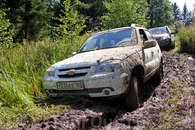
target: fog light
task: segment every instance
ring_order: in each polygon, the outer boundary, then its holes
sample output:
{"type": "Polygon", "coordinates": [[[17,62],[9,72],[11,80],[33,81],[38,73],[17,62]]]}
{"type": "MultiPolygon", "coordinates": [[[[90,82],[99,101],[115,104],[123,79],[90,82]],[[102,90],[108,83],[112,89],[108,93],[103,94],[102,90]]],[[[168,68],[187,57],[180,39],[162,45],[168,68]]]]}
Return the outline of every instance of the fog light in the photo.
{"type": "Polygon", "coordinates": [[[109,89],[103,89],[103,92],[102,90],[103,94],[108,95],[110,94],[111,90],[109,89]]]}

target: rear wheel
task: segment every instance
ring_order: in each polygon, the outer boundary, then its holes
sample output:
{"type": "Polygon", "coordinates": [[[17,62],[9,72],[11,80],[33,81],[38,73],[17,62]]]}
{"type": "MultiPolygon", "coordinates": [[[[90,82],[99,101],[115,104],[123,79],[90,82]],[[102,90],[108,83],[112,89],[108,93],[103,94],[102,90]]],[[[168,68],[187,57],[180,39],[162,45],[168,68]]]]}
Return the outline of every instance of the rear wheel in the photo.
{"type": "Polygon", "coordinates": [[[127,111],[132,111],[136,109],[140,106],[139,101],[140,99],[139,98],[140,94],[139,89],[139,84],[138,80],[136,76],[132,76],[130,82],[129,90],[127,95],[125,99],[125,106],[127,111]]]}

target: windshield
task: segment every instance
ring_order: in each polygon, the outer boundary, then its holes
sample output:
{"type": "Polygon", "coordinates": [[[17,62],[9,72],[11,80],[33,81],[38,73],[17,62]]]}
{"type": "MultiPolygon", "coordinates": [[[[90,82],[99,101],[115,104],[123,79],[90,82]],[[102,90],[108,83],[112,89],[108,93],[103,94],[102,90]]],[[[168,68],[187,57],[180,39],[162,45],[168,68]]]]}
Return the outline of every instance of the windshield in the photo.
{"type": "Polygon", "coordinates": [[[81,48],[79,52],[91,51],[92,50],[100,49],[112,47],[121,46],[126,46],[131,45],[132,31],[132,29],[128,28],[130,29],[125,29],[115,32],[108,32],[98,35],[93,35],[88,38],[85,42],[81,48]]]}
{"type": "Polygon", "coordinates": [[[165,28],[160,28],[150,29],[149,31],[153,34],[159,34],[168,33],[166,28],[164,27],[165,28]]]}

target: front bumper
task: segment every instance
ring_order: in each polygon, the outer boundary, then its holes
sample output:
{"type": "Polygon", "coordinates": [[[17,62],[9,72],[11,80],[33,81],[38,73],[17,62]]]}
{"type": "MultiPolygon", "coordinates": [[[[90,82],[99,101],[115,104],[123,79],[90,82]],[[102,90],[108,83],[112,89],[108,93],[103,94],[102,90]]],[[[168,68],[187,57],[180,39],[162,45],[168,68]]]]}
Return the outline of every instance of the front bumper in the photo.
{"type": "Polygon", "coordinates": [[[157,41],[160,47],[163,48],[170,46],[168,45],[170,44],[168,39],[164,39],[166,40],[159,40],[157,41]]]}
{"type": "Polygon", "coordinates": [[[59,78],[49,77],[43,80],[43,86],[49,96],[55,97],[61,95],[76,95],[92,97],[116,97],[121,95],[126,92],[129,84],[129,75],[125,73],[105,73],[103,74],[98,74],[87,77],[79,78],[78,79],[74,78],[67,80],[68,79],[60,80],[60,82],[81,81],[83,81],[84,85],[84,89],[82,90],[58,90],[57,86],[57,82],[59,82],[59,78]]]}

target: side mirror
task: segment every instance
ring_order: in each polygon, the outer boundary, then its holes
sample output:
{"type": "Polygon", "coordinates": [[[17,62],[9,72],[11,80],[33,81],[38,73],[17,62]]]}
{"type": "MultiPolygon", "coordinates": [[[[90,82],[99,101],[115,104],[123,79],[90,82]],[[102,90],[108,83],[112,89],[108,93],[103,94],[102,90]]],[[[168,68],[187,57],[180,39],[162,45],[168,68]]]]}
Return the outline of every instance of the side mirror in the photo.
{"type": "Polygon", "coordinates": [[[144,42],[144,49],[156,46],[157,42],[154,40],[148,41],[150,40],[144,42]]]}
{"type": "Polygon", "coordinates": [[[73,56],[77,54],[76,52],[73,52],[72,55],[73,56]]]}

